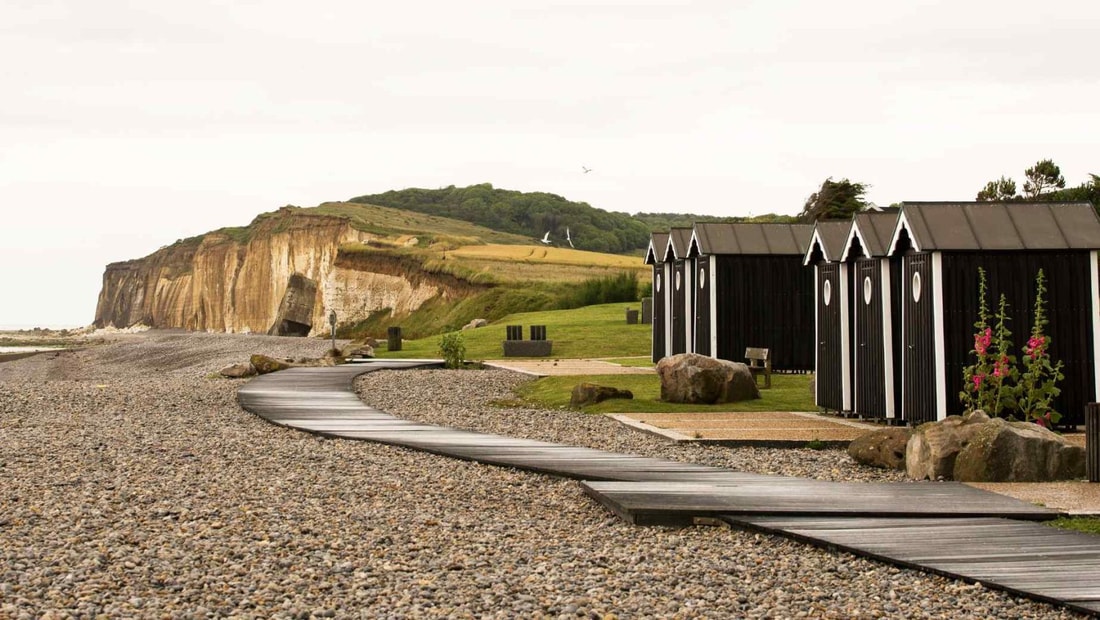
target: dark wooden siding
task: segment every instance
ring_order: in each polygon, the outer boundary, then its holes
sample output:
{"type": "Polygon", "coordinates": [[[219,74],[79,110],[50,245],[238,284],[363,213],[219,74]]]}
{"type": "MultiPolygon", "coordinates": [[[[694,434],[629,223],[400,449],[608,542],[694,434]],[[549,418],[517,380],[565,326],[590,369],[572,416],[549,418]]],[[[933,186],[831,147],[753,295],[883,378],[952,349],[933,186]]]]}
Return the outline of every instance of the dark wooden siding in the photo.
{"type": "Polygon", "coordinates": [[[1063,361],[1065,378],[1059,385],[1062,391],[1054,406],[1063,416],[1062,424],[1083,425],[1084,405],[1094,400],[1095,388],[1091,311],[1091,274],[1089,252],[1026,252],[987,254],[965,253],[944,253],[943,263],[945,322],[945,351],[948,414],[962,413],[958,395],[962,389],[963,367],[972,362],[974,323],[978,316],[978,267],[985,268],[989,288],[988,301],[991,312],[995,313],[1000,295],[1004,293],[1012,319],[1008,325],[1014,340],[1013,352],[1022,368],[1023,346],[1029,338],[1033,319],[1036,274],[1041,267],[1046,277],[1048,325],[1045,332],[1050,336],[1050,353],[1053,359],[1063,361]]]}
{"type": "Polygon", "coordinates": [[[799,256],[770,256],[718,255],[713,282],[717,287],[717,358],[743,362],[745,349],[749,347],[765,347],[770,349],[774,369],[781,371],[813,371],[816,346],[814,338],[814,300],[813,296],[814,274],[812,268],[804,267],[799,256]]]}
{"type": "Polygon", "coordinates": [[[695,289],[697,293],[696,297],[695,318],[695,352],[704,355],[711,355],[710,316],[710,296],[712,284],[708,257],[701,257],[695,261],[695,289]]]}
{"type": "Polygon", "coordinates": [[[653,346],[652,361],[655,363],[666,356],[665,329],[665,323],[668,318],[665,301],[667,284],[664,280],[662,264],[655,264],[653,268],[654,286],[652,328],[652,342],[653,346]]]}
{"type": "Polygon", "coordinates": [[[855,372],[856,374],[855,409],[862,417],[885,418],[887,414],[885,363],[885,337],[889,336],[883,333],[883,287],[880,258],[858,259],[854,266],[855,270],[853,286],[855,318],[854,341],[855,372]],[[865,286],[869,291],[869,295],[865,293],[865,286]]]}
{"type": "Polygon", "coordinates": [[[670,353],[674,355],[686,352],[685,324],[685,300],[687,293],[687,288],[685,280],[685,260],[678,260],[673,263],[671,279],[671,291],[672,299],[670,313],[672,320],[671,348],[670,353]]]}
{"type": "Polygon", "coordinates": [[[842,378],[842,296],[846,294],[841,281],[841,265],[836,263],[818,265],[817,297],[818,335],[817,369],[815,378],[816,400],[819,407],[834,411],[841,411],[843,407],[842,378]]]}
{"type": "Polygon", "coordinates": [[[902,262],[901,302],[904,308],[904,324],[903,331],[904,349],[902,356],[904,361],[903,384],[903,418],[912,425],[937,420],[936,406],[933,305],[932,255],[918,253],[904,256],[902,262]],[[914,300],[914,277],[918,273],[920,278],[919,297],[914,300]]]}

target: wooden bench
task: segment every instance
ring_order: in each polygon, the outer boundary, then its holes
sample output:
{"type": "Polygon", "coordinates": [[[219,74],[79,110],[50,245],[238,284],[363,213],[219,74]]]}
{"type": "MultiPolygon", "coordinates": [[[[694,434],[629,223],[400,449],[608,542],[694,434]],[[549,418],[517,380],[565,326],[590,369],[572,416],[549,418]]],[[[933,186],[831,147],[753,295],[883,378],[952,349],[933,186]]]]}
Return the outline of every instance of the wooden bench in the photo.
{"type": "Polygon", "coordinates": [[[771,380],[772,366],[768,348],[762,348],[748,347],[745,351],[745,357],[750,371],[755,381],[758,376],[763,375],[764,379],[764,388],[768,390],[771,386],[771,380]]]}

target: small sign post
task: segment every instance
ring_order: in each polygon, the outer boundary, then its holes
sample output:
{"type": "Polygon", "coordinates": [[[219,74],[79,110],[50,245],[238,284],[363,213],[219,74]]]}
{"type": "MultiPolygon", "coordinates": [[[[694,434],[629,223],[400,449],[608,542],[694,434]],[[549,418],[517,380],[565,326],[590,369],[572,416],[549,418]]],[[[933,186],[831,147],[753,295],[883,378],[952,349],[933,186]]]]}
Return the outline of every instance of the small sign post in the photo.
{"type": "Polygon", "coordinates": [[[331,310],[329,314],[328,319],[330,326],[330,330],[332,342],[332,350],[336,351],[336,335],[337,315],[335,310],[331,310]]]}

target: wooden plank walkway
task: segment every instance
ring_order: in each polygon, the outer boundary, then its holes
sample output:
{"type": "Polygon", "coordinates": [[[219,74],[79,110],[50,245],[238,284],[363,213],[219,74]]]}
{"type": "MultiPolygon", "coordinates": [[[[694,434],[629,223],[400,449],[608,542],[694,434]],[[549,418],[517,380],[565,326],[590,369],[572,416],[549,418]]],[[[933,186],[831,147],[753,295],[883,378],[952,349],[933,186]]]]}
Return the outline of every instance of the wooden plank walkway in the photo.
{"type": "Polygon", "coordinates": [[[962,578],[1015,594],[1066,606],[1091,615],[1100,614],[1100,537],[1027,522],[996,518],[952,519],[894,518],[779,517],[732,515],[721,518],[731,524],[777,534],[819,546],[844,550],[859,555],[954,578],[962,578]]]}
{"type": "Polygon", "coordinates": [[[623,518],[634,523],[691,524],[698,517],[708,517],[878,559],[890,563],[984,584],[1100,616],[1100,537],[1058,530],[1018,519],[1051,519],[1056,512],[963,485],[944,483],[907,483],[885,484],[839,483],[745,473],[734,470],[467,431],[402,420],[363,404],[352,389],[355,376],[374,369],[423,367],[424,362],[388,361],[326,368],[296,368],[258,377],[238,389],[241,406],[273,423],[327,436],[375,441],[463,459],[583,480],[583,490],[623,518]],[[1011,516],[1015,521],[989,515],[1011,516]]]}
{"type": "Polygon", "coordinates": [[[1058,517],[1057,512],[1004,496],[982,491],[957,483],[845,483],[790,478],[779,481],[771,479],[746,481],[739,483],[591,482],[581,483],[585,492],[628,522],[640,525],[689,525],[695,516],[714,517],[728,515],[774,515],[896,517],[932,516],[967,517],[1003,516],[1027,520],[1048,520],[1058,517]]]}

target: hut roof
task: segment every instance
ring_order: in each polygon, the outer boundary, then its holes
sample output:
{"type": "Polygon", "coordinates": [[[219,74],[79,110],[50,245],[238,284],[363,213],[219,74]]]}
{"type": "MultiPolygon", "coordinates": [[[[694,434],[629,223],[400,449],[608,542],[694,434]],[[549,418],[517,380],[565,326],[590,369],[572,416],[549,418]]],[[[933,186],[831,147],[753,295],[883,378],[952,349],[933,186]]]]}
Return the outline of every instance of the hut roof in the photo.
{"type": "Polygon", "coordinates": [[[1016,202],[1006,203],[972,202],[968,203],[904,203],[892,236],[888,253],[895,254],[903,229],[907,234],[916,251],[952,250],[957,251],[992,251],[1078,249],[1100,249],[1100,219],[1090,203],[1016,202]]]}
{"type": "Polygon", "coordinates": [[[689,256],[688,251],[693,229],[688,227],[675,227],[670,230],[664,256],[664,261],[667,262],[672,260],[683,259],[689,256]]]}
{"type": "Polygon", "coordinates": [[[819,221],[814,227],[811,239],[806,249],[803,262],[806,266],[817,260],[823,260],[829,262],[839,261],[842,255],[845,244],[852,226],[852,220],[844,221],[819,221]]]}
{"type": "Polygon", "coordinates": [[[876,211],[867,211],[858,213],[853,220],[853,224],[841,256],[841,260],[847,260],[858,257],[851,254],[857,240],[865,257],[881,257],[887,254],[898,217],[899,209],[895,208],[889,208],[876,211]]]}
{"type": "Polygon", "coordinates": [[[664,262],[664,254],[668,241],[669,234],[655,232],[651,234],[651,239],[645,255],[644,264],[658,264],[664,262]]]}
{"type": "Polygon", "coordinates": [[[691,239],[689,256],[720,254],[771,255],[803,255],[809,243],[813,230],[813,225],[804,224],[718,223],[696,223],[691,239]]]}

